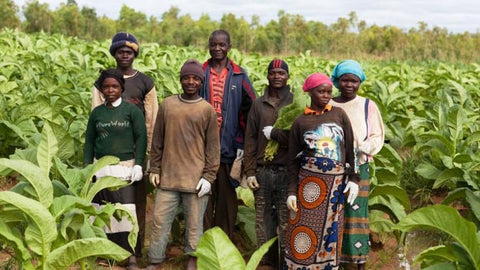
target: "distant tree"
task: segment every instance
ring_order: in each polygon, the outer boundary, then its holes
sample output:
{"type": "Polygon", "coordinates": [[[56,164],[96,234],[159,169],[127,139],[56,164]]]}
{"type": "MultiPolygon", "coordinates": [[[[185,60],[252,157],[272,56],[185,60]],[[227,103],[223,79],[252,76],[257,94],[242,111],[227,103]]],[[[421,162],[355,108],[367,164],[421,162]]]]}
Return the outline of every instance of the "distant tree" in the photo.
{"type": "Polygon", "coordinates": [[[20,20],[17,14],[18,10],[18,8],[13,1],[9,0],[0,0],[0,29],[5,27],[12,28],[16,28],[20,26],[20,20]]]}
{"type": "Polygon", "coordinates": [[[46,3],[41,4],[36,0],[31,0],[26,2],[26,4],[22,7],[25,20],[23,23],[23,30],[29,33],[42,31],[50,33],[53,21],[53,16],[48,4],[46,3]]]}
{"type": "Polygon", "coordinates": [[[69,36],[81,36],[82,32],[83,25],[83,20],[82,15],[77,6],[75,1],[68,1],[67,4],[63,3],[53,12],[53,19],[52,32],[57,33],[61,33],[65,34],[69,36]]]}
{"type": "Polygon", "coordinates": [[[119,31],[127,31],[132,32],[138,37],[143,40],[148,37],[143,36],[138,30],[147,24],[147,17],[144,13],[135,11],[134,9],[128,7],[127,5],[123,4],[120,13],[117,26],[119,31]]]}
{"type": "Polygon", "coordinates": [[[100,39],[104,37],[100,34],[98,30],[99,26],[98,19],[96,12],[94,8],[89,8],[84,6],[81,10],[81,15],[82,21],[81,25],[83,26],[81,30],[81,35],[85,37],[87,37],[91,39],[100,39]]]}

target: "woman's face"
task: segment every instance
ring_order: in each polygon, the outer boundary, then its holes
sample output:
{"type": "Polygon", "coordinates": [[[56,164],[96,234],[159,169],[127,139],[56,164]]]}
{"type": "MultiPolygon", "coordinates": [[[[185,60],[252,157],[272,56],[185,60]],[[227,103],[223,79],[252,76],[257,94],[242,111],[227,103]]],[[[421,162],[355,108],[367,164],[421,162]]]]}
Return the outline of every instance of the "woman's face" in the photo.
{"type": "Polygon", "coordinates": [[[114,78],[108,77],[103,81],[102,86],[102,92],[104,96],[106,101],[111,104],[119,98],[121,97],[122,93],[122,89],[121,84],[114,78]]]}
{"type": "Polygon", "coordinates": [[[349,73],[347,73],[342,75],[339,79],[338,83],[339,89],[340,92],[342,97],[347,100],[351,100],[355,98],[359,89],[361,82],[361,81],[356,75],[349,73]]]}
{"type": "Polygon", "coordinates": [[[316,110],[320,110],[324,108],[328,103],[332,97],[332,86],[329,84],[323,84],[311,89],[308,91],[311,98],[311,108],[316,110]]]}

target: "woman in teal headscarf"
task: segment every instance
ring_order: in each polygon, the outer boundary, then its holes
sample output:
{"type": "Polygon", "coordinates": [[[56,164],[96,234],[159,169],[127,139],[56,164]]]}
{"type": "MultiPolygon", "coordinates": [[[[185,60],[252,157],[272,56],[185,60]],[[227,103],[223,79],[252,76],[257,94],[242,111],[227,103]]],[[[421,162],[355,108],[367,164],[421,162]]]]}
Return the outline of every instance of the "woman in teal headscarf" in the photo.
{"type": "Polygon", "coordinates": [[[340,107],[346,112],[350,120],[354,134],[355,172],[360,173],[359,193],[353,204],[346,204],[342,247],[340,258],[340,262],[348,264],[346,269],[365,269],[365,263],[370,249],[369,232],[368,209],[369,179],[369,162],[372,161],[372,156],[376,154],[381,150],[384,140],[384,128],[382,118],[377,106],[373,101],[357,95],[360,85],[367,78],[359,63],[353,60],[344,60],[337,64],[332,72],[331,78],[334,85],[340,91],[340,95],[333,98],[330,102],[332,105],[340,107]]]}

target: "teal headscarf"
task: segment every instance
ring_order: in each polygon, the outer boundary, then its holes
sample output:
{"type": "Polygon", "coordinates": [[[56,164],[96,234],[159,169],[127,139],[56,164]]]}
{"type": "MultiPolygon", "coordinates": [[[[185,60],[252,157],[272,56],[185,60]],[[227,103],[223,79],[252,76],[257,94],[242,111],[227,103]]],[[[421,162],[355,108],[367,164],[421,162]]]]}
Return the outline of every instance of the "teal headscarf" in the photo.
{"type": "Polygon", "coordinates": [[[339,88],[338,81],[341,76],[348,73],[355,75],[359,78],[362,83],[366,78],[366,76],[363,71],[360,65],[357,61],[353,60],[343,60],[335,66],[332,72],[331,79],[336,88],[339,88]]]}

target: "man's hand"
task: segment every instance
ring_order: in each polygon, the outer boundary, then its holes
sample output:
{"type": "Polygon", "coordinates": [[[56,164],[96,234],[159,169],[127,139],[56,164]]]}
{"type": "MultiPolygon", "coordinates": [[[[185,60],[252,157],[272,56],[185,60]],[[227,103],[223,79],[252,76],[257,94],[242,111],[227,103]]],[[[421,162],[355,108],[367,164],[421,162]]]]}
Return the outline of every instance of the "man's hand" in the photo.
{"type": "Polygon", "coordinates": [[[153,186],[158,188],[160,184],[161,180],[160,182],[160,175],[157,173],[150,173],[149,176],[149,180],[150,182],[153,186]]]}
{"type": "Polygon", "coordinates": [[[273,128],[273,126],[265,126],[263,129],[264,136],[268,139],[266,140],[271,140],[271,135],[273,128]]]}
{"type": "Polygon", "coordinates": [[[211,184],[209,181],[202,177],[199,181],[196,187],[196,190],[198,190],[198,196],[199,198],[210,192],[211,188],[211,184]]]}
{"type": "Polygon", "coordinates": [[[247,179],[247,184],[249,188],[253,190],[256,190],[261,187],[260,186],[257,181],[256,176],[249,176],[247,179]]]}
{"type": "Polygon", "coordinates": [[[237,159],[242,159],[244,154],[244,150],[242,149],[237,149],[236,158],[237,159]]]}
{"type": "Polygon", "coordinates": [[[291,196],[288,196],[286,204],[287,204],[288,209],[290,209],[292,211],[296,212],[298,211],[297,204],[297,197],[293,195],[289,195],[291,196]]]}

